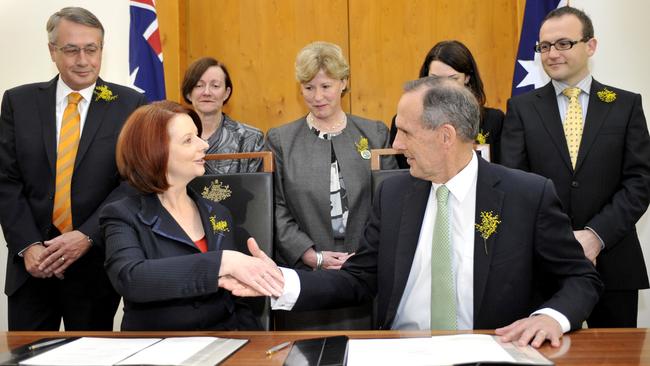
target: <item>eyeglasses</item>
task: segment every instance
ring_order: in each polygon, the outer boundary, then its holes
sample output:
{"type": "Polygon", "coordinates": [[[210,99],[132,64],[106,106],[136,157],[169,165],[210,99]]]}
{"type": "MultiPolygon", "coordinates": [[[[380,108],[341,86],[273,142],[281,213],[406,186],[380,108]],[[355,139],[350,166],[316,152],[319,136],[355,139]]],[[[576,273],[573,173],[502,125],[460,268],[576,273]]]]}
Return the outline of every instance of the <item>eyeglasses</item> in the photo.
{"type": "Polygon", "coordinates": [[[578,40],[574,41],[567,39],[560,39],[553,43],[547,42],[540,42],[535,45],[534,50],[537,53],[545,53],[549,52],[552,46],[554,46],[556,50],[561,51],[568,50],[572,48],[576,44],[580,42],[587,42],[590,38],[585,38],[578,40]]]}
{"type": "Polygon", "coordinates": [[[81,48],[77,46],[73,45],[67,45],[60,47],[52,43],[49,44],[55,49],[63,53],[67,57],[76,57],[80,55],[82,50],[85,54],[85,55],[91,57],[97,54],[103,47],[92,44],[81,48]]]}

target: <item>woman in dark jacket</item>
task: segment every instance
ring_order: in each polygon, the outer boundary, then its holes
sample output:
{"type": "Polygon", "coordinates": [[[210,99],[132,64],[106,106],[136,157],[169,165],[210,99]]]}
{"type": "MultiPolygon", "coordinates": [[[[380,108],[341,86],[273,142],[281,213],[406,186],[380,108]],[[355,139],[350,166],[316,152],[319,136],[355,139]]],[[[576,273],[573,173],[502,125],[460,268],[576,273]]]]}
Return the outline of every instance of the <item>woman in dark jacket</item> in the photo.
{"type": "Polygon", "coordinates": [[[140,107],[127,120],[118,139],[116,151],[117,164],[121,175],[141,193],[121,199],[105,206],[101,211],[100,220],[106,243],[106,269],[113,286],[124,299],[124,315],[121,330],[235,330],[260,328],[251,311],[243,305],[237,303],[230,293],[217,287],[220,276],[232,276],[260,289],[267,295],[281,294],[282,276],[277,267],[259,259],[248,257],[235,250],[231,215],[224,206],[205,199],[188,189],[187,184],[193,179],[204,174],[204,157],[208,144],[200,138],[201,124],[197,114],[174,102],[163,101],[140,107]]]}
{"type": "MultiPolygon", "coordinates": [[[[438,42],[427,54],[420,69],[419,77],[433,76],[452,79],[469,88],[477,99],[481,108],[481,118],[477,143],[490,144],[490,161],[494,163],[500,163],[500,139],[504,113],[498,109],[485,107],[486,97],[477,64],[469,49],[461,42],[454,40],[438,42]]],[[[390,144],[394,141],[397,131],[395,124],[395,117],[393,117],[390,132],[390,144]]],[[[397,155],[399,168],[409,168],[408,164],[402,155],[397,155]]]]}

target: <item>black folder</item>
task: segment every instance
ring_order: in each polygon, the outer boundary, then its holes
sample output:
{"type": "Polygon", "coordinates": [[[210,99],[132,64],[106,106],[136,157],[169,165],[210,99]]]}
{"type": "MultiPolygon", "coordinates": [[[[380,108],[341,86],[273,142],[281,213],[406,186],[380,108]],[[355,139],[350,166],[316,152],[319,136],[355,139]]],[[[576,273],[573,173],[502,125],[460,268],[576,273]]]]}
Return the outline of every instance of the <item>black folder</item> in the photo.
{"type": "Polygon", "coordinates": [[[284,366],[345,366],[347,356],[348,336],[335,336],[333,337],[319,338],[295,341],[284,363],[284,366]]]}

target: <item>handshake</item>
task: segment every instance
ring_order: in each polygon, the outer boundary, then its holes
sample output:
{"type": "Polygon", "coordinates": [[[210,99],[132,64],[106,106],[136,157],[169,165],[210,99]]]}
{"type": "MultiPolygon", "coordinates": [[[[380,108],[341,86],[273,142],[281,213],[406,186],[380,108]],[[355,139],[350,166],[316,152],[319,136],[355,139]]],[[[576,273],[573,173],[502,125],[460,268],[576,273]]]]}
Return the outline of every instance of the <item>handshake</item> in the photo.
{"type": "Polygon", "coordinates": [[[223,252],[218,281],[218,286],[227,290],[236,296],[244,297],[267,296],[278,297],[282,295],[284,287],[284,278],[282,272],[273,260],[266,255],[259,247],[254,238],[248,238],[247,245],[252,257],[237,251],[225,250],[223,252]]]}

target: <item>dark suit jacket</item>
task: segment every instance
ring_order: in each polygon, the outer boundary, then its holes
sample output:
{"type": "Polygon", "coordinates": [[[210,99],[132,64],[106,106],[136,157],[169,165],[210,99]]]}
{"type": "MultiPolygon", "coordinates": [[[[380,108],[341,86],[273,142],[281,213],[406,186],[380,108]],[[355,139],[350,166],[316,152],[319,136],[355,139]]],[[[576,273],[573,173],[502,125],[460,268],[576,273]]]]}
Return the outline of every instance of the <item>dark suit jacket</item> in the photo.
{"type": "MultiPolygon", "coordinates": [[[[476,222],[480,222],[480,212],[491,211],[499,216],[502,222],[485,244],[477,231],[475,237],[474,264],[474,329],[490,329],[504,326],[518,319],[526,317],[539,308],[550,307],[562,313],[569,319],[572,329],[579,328],[598,299],[602,285],[594,268],[584,255],[570,228],[568,218],[562,211],[550,180],[531,174],[488,163],[479,158],[476,206],[476,222]],[[553,296],[541,297],[537,284],[542,281],[553,281],[557,291],[553,296]]],[[[324,271],[300,272],[301,292],[294,309],[299,310],[317,307],[334,307],[367,299],[377,294],[378,325],[380,329],[390,329],[405,288],[418,240],[431,183],[408,176],[400,176],[387,179],[380,185],[360,249],[348,260],[340,271],[324,271]]]]}
{"type": "MultiPolygon", "coordinates": [[[[52,224],[53,197],[55,192],[56,154],[57,149],[55,103],[57,76],[48,82],[25,85],[7,90],[3,96],[0,123],[0,220],[8,247],[8,259],[5,292],[9,297],[30,277],[18,253],[34,242],[48,240],[60,234],[52,224]]],[[[114,84],[98,79],[96,85],[107,85],[117,98],[110,102],[92,99],[81,136],[75,163],[71,186],[71,195],[73,228],[93,238],[94,247],[66,270],[66,276],[88,276],[88,266],[101,269],[103,258],[103,240],[99,234],[98,209],[120,182],[115,161],[115,144],[122,125],[133,110],[146,103],[144,96],[129,88],[114,84]]]]}
{"type": "MultiPolygon", "coordinates": [[[[491,163],[500,163],[500,143],[502,127],[504,118],[504,114],[501,110],[487,107],[484,107],[482,113],[481,120],[479,126],[479,132],[486,134],[486,143],[490,145],[491,163]]],[[[390,130],[390,146],[394,142],[397,132],[397,128],[395,123],[396,115],[392,119],[390,130]]],[[[400,169],[408,169],[409,167],[405,157],[401,154],[396,155],[397,162],[400,169]]]]}
{"type": "MultiPolygon", "coordinates": [[[[297,266],[306,268],[299,258],[309,247],[314,246],[317,251],[328,250],[350,252],[356,251],[371,206],[371,184],[370,161],[362,158],[355,145],[363,137],[368,138],[369,149],[384,148],[388,146],[388,128],[382,123],[347,114],[347,127],[331,142],[317,137],[309,128],[304,118],[267,131],[267,146],[274,154],[276,170],[274,175],[275,207],[275,231],[277,259],[291,267],[297,266]],[[343,247],[336,247],[332,233],[330,199],[330,182],[331,148],[333,143],[337,158],[346,187],[349,213],[343,247]]],[[[382,168],[388,169],[396,168],[395,160],[389,156],[382,160],[382,168]]]]}
{"type": "Polygon", "coordinates": [[[571,166],[567,145],[552,83],[538,89],[509,100],[502,138],[502,161],[504,165],[536,173],[549,178],[553,181],[564,208],[570,217],[574,230],[591,227],[604,241],[605,247],[597,259],[597,268],[608,290],[626,290],[648,288],[648,278],[635,224],[647,209],[650,198],[650,139],[639,95],[605,85],[593,80],[590,93],[589,104],[575,170],[571,166]],[[616,99],[609,103],[600,100],[596,92],[606,89],[616,92],[616,99]]]}
{"type": "Polygon", "coordinates": [[[207,242],[208,252],[202,253],[168,212],[164,208],[155,194],[134,195],[106,205],[101,211],[100,219],[106,242],[106,270],[113,286],[124,299],[124,315],[121,330],[194,330],[217,329],[231,330],[259,328],[251,312],[245,307],[235,303],[229,292],[218,288],[218,276],[223,250],[235,250],[233,235],[234,227],[230,213],[223,205],[201,198],[188,188],[189,193],[199,210],[207,242]],[[213,229],[211,219],[228,223],[228,231],[218,231],[213,229]]]}

